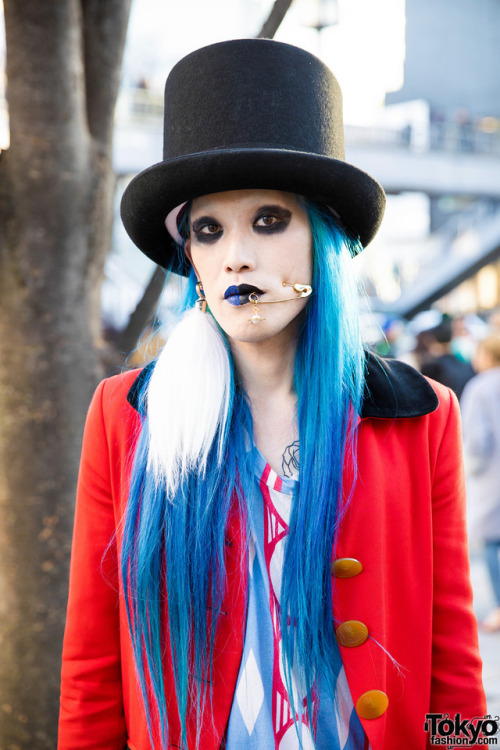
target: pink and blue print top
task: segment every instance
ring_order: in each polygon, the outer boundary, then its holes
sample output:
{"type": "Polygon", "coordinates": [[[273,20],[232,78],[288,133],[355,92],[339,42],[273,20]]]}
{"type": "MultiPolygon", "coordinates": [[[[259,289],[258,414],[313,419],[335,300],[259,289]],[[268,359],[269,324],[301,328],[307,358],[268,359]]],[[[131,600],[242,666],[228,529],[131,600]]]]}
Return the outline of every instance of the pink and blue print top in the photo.
{"type": "Polygon", "coordinates": [[[247,619],[243,654],[227,732],[226,750],[370,750],[367,738],[355,710],[343,667],[338,672],[334,701],[326,696],[313,695],[313,707],[307,712],[307,698],[302,693],[297,680],[293,679],[294,706],[298,716],[299,739],[284,678],[279,621],[279,606],[285,542],[291,511],[294,488],[298,480],[298,475],[288,478],[279,477],[254,447],[256,481],[249,514],[251,521],[251,537],[248,554],[249,575],[247,619]],[[316,740],[310,721],[315,724],[316,740]]]}

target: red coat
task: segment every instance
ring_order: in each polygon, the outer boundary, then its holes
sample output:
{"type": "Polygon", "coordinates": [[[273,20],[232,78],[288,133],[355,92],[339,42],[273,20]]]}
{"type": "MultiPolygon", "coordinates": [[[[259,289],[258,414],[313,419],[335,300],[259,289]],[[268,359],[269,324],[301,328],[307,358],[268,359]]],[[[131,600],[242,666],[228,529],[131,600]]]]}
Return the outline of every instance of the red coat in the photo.
{"type": "MultiPolygon", "coordinates": [[[[335,558],[355,558],[362,563],[363,571],[351,578],[336,578],[335,621],[358,620],[366,625],[370,636],[361,646],[340,647],[354,705],[365,692],[376,689],[388,695],[388,706],[378,718],[362,719],[372,750],[424,749],[427,745],[424,724],[426,712],[461,713],[463,719],[485,714],[476,623],[472,609],[466,541],[458,405],[452,392],[436,383],[430,384],[412,369],[396,361],[382,366],[370,358],[365,399],[359,429],[357,485],[335,549],[335,558]]],[[[101,565],[102,555],[113,538],[127,501],[130,460],[141,424],[134,406],[137,371],[110,378],[98,386],[86,423],[76,512],[68,611],[63,658],[59,750],[123,750],[126,742],[132,750],[151,750],[136,681],[122,595],[117,589],[117,556],[113,542],[101,565]]],[[[243,647],[245,586],[241,586],[240,560],[243,542],[237,518],[229,521],[226,565],[228,590],[216,637],[214,672],[214,723],[207,717],[202,734],[201,750],[218,750],[230,713],[243,647]]],[[[173,700],[168,708],[172,747],[179,747],[176,710],[173,700]]],[[[171,665],[166,664],[167,697],[171,676],[171,665]]]]}

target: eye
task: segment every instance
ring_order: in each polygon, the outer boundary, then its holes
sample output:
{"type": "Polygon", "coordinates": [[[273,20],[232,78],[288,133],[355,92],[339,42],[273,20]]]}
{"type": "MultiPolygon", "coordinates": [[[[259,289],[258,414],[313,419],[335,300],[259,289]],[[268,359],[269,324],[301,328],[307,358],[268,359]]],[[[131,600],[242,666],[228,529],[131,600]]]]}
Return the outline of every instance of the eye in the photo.
{"type": "Polygon", "coordinates": [[[222,229],[219,225],[211,223],[204,225],[197,230],[197,234],[209,235],[213,235],[218,233],[222,229]]]}
{"type": "Polygon", "coordinates": [[[256,226],[266,227],[270,227],[275,224],[280,222],[279,218],[275,216],[270,214],[265,214],[267,215],[260,216],[255,223],[256,226]]]}
{"type": "Polygon", "coordinates": [[[291,211],[284,207],[277,205],[261,206],[255,217],[253,224],[254,230],[261,233],[273,233],[285,231],[291,220],[292,216],[291,211]]]}
{"type": "Polygon", "coordinates": [[[192,223],[192,227],[194,239],[199,242],[211,242],[216,240],[222,233],[222,226],[213,219],[215,218],[208,216],[197,218],[192,223]]]}

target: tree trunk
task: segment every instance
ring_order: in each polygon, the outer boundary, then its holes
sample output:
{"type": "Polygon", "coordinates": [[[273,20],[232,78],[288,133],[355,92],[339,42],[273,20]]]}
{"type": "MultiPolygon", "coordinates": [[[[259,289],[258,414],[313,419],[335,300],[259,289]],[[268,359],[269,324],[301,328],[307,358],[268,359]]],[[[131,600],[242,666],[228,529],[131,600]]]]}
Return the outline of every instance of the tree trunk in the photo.
{"type": "Polygon", "coordinates": [[[0,749],[53,750],[56,740],[61,647],[67,592],[67,576],[75,492],[83,418],[100,372],[96,348],[100,336],[99,291],[105,254],[110,244],[113,180],[111,165],[111,138],[114,107],[130,0],[4,0],[7,43],[7,67],[11,144],[0,160],[0,648],[0,749]]]}

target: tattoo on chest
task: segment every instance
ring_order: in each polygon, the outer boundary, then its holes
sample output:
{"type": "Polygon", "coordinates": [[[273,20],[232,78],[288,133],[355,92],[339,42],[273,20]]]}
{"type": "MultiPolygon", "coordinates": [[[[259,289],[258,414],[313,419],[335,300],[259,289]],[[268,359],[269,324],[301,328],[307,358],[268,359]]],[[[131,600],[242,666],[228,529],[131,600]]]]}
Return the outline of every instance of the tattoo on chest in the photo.
{"type": "Polygon", "coordinates": [[[299,470],[299,440],[296,440],[290,445],[286,447],[282,457],[282,477],[290,477],[299,470]]]}

